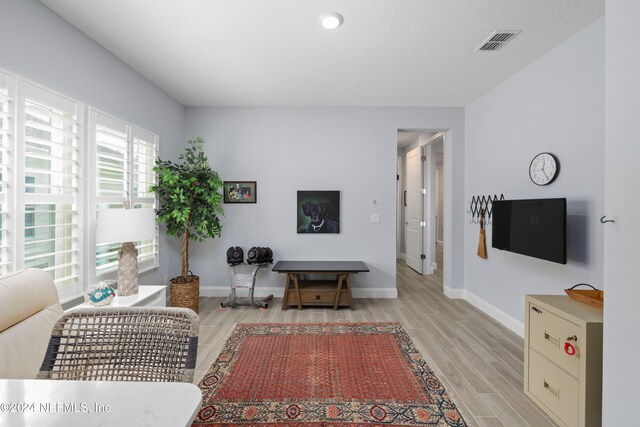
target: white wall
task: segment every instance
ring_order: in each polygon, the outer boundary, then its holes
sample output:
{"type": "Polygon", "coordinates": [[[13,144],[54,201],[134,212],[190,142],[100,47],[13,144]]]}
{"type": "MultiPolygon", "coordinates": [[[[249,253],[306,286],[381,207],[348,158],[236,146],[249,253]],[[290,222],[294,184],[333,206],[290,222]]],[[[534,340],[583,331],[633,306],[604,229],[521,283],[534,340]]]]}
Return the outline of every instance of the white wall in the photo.
{"type": "MultiPolygon", "coordinates": [[[[457,108],[189,108],[185,111],[187,136],[204,136],[210,161],[224,180],[257,180],[258,203],[254,205],[225,205],[222,237],[193,247],[191,251],[191,270],[200,275],[202,286],[227,287],[229,282],[225,259],[226,248],[237,244],[247,249],[252,246],[271,246],[277,259],[361,259],[367,263],[372,272],[355,276],[354,295],[395,296],[396,246],[396,194],[397,128],[425,128],[452,129],[452,156],[458,161],[448,167],[456,175],[448,185],[454,194],[452,206],[454,224],[462,223],[462,199],[464,144],[463,109],[457,108]],[[341,190],[341,231],[339,235],[309,235],[296,233],[296,190],[341,190]],[[380,213],[380,224],[370,224],[370,213],[380,213]]],[[[256,286],[282,289],[283,278],[270,272],[262,271],[256,286]]],[[[449,277],[452,287],[463,285],[462,254],[455,254],[456,270],[449,277]]],[[[462,248],[462,234],[459,226],[451,229],[458,248],[462,248]]]]}
{"type": "MultiPolygon", "coordinates": [[[[183,144],[184,127],[184,109],[181,105],[128,66],[73,27],[38,1],[12,0],[1,0],[0,5],[2,20],[0,27],[0,68],[20,76],[158,134],[160,138],[160,155],[171,158],[183,144]]],[[[141,277],[141,284],[159,284],[170,269],[179,268],[179,258],[167,247],[165,237],[161,232],[160,247],[160,268],[141,277]]]]}
{"type": "Polygon", "coordinates": [[[603,287],[603,226],[598,222],[604,207],[603,166],[604,136],[604,19],[600,19],[542,57],[466,108],[466,164],[465,211],[473,195],[503,194],[508,199],[566,197],[568,206],[568,264],[562,265],[491,248],[491,226],[487,227],[488,260],[475,256],[480,226],[465,221],[465,296],[520,333],[523,331],[523,294],[563,294],[563,289],[584,281],[598,287],[603,287]],[[539,187],[531,182],[528,173],[529,164],[534,155],[545,150],[557,154],[561,167],[559,178],[549,186],[539,187]]]}
{"type": "Polygon", "coordinates": [[[605,225],[605,294],[604,314],[603,427],[638,424],[640,393],[640,372],[637,367],[640,344],[637,326],[640,287],[638,283],[638,243],[640,239],[638,184],[640,180],[638,165],[640,158],[640,145],[638,141],[638,113],[640,109],[640,55],[637,44],[637,26],[640,15],[640,3],[636,0],[607,0],[606,8],[606,209],[605,213],[617,222],[605,225]]]}

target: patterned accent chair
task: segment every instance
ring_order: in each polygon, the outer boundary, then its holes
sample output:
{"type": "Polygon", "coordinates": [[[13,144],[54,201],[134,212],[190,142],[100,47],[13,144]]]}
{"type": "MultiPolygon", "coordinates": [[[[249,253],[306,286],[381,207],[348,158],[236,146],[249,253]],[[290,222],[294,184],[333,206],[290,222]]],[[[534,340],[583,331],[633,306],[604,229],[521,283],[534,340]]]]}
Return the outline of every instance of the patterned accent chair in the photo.
{"type": "Polygon", "coordinates": [[[81,308],[70,310],[57,320],[53,328],[46,354],[37,378],[57,380],[137,381],[192,382],[196,363],[199,327],[199,317],[192,309],[165,307],[105,307],[101,308],[81,308]]]}

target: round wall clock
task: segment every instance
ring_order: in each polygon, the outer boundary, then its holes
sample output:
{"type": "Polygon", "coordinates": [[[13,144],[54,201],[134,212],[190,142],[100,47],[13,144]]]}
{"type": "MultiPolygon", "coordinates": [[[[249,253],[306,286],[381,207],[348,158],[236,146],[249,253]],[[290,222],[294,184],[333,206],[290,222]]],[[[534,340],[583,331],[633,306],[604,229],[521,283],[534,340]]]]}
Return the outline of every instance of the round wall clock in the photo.
{"type": "Polygon", "coordinates": [[[558,176],[560,167],[558,159],[552,153],[544,152],[535,156],[531,162],[529,169],[529,174],[532,181],[537,185],[542,186],[551,184],[558,176]]]}

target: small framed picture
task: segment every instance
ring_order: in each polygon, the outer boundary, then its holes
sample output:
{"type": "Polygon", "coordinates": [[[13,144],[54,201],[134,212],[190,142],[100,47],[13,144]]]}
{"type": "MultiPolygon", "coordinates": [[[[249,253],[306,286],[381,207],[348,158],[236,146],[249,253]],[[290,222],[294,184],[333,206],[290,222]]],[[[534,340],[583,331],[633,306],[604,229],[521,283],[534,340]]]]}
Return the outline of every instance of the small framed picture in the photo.
{"type": "Polygon", "coordinates": [[[223,186],[224,203],[256,203],[257,199],[257,185],[256,181],[224,181],[223,186]]]}

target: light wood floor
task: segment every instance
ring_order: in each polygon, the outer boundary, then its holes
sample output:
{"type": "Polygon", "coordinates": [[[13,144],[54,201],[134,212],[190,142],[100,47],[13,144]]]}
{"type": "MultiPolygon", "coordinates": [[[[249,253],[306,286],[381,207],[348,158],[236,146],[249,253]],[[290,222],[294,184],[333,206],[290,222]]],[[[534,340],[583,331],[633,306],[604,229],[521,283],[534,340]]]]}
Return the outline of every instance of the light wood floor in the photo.
{"type": "MultiPolygon", "coordinates": [[[[201,298],[199,310],[201,325],[195,380],[197,384],[215,360],[232,326],[238,322],[334,322],[401,321],[420,351],[459,407],[465,419],[472,426],[536,427],[557,426],[523,394],[523,339],[498,323],[463,300],[451,300],[443,295],[441,269],[433,276],[420,276],[399,260],[397,267],[398,299],[355,299],[353,310],[343,309],[335,311],[329,308],[280,309],[280,301],[276,298],[266,311],[244,306],[234,308],[220,309],[220,302],[225,298],[201,298]]],[[[442,259],[439,255],[438,262],[442,265],[442,259]]]]}

